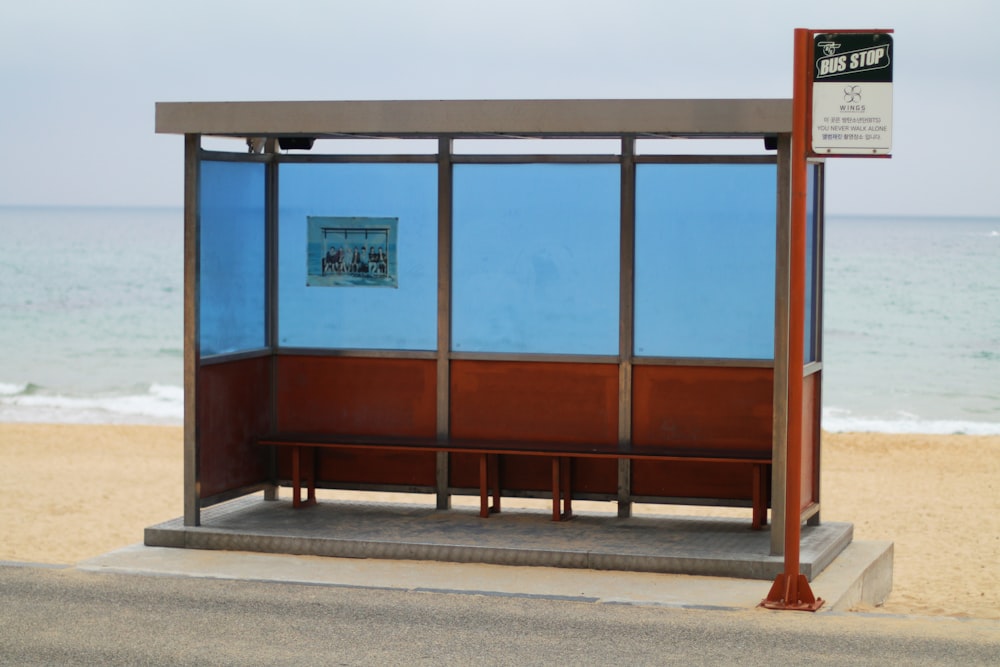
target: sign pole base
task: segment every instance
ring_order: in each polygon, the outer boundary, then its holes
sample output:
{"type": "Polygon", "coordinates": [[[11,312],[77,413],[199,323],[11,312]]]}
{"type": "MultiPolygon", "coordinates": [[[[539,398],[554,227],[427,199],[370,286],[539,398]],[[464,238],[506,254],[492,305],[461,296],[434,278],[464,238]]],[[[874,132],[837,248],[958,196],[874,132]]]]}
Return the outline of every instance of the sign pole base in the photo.
{"type": "Polygon", "coordinates": [[[805,574],[799,574],[789,577],[781,572],[776,578],[767,597],[758,605],[767,609],[778,610],[817,611],[825,601],[817,597],[812,592],[805,574]]]}

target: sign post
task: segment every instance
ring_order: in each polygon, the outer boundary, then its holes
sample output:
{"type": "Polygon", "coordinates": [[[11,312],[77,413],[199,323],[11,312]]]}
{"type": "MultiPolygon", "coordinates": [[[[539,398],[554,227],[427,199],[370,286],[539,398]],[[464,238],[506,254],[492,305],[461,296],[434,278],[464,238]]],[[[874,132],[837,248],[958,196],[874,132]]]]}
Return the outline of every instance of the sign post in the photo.
{"type": "Polygon", "coordinates": [[[864,156],[887,157],[891,149],[892,45],[891,31],[844,31],[834,32],[797,29],[795,33],[791,157],[791,183],[790,224],[787,422],[784,529],[784,566],[761,605],[770,609],[816,611],[824,602],[813,594],[806,576],[800,573],[800,554],[802,503],[803,374],[807,240],[807,159],[818,156],[864,156]]]}

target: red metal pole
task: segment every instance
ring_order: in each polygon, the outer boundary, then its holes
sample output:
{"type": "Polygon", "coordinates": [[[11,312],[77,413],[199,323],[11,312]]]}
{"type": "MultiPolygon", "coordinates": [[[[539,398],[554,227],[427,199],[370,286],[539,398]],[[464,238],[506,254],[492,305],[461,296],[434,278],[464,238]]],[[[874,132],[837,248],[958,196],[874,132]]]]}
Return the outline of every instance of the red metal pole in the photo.
{"type": "Polygon", "coordinates": [[[824,602],[813,595],[806,577],[799,573],[800,565],[802,465],[804,333],[806,265],[807,175],[809,92],[811,78],[812,30],[796,29],[795,34],[791,163],[789,336],[788,344],[787,436],[784,529],[784,570],[776,578],[767,597],[761,604],[767,608],[816,611],[824,602]]]}

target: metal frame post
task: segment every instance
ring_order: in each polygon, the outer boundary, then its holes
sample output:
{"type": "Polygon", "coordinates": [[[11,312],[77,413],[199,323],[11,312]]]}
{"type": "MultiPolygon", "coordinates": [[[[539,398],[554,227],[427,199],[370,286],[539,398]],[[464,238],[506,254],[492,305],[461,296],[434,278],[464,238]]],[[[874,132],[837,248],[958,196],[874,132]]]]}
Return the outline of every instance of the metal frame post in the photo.
{"type": "Polygon", "coordinates": [[[776,256],[775,319],[775,342],[773,376],[773,391],[771,511],[770,552],[774,557],[784,554],[784,535],[777,527],[784,527],[786,474],[788,381],[789,371],[788,341],[789,325],[789,282],[790,180],[791,134],[779,134],[777,146],[777,195],[776,256]]]}
{"type": "Polygon", "coordinates": [[[819,374],[813,419],[814,440],[817,444],[814,457],[813,484],[815,491],[815,499],[820,508],[807,520],[807,525],[814,526],[820,524],[822,495],[821,480],[822,446],[822,431],[821,424],[823,384],[823,338],[824,306],[822,297],[824,289],[825,244],[825,163],[815,165],[813,186],[814,190],[813,214],[815,218],[815,239],[813,275],[813,302],[816,306],[813,343],[816,352],[815,359],[819,366],[819,370],[814,372],[819,374]]]}
{"type": "MultiPolygon", "coordinates": [[[[278,361],[277,353],[278,343],[278,277],[279,259],[278,250],[279,164],[276,158],[276,140],[268,140],[265,144],[265,151],[269,158],[265,165],[265,307],[266,345],[270,351],[269,430],[275,430],[277,426],[277,387],[278,361]]],[[[275,501],[279,499],[279,485],[277,481],[277,451],[272,447],[268,454],[268,483],[264,490],[264,500],[275,501]]]]}
{"type": "MultiPolygon", "coordinates": [[[[621,142],[620,249],[619,338],[619,393],[618,442],[619,452],[630,449],[632,425],[632,364],[634,333],[634,268],[635,246],[635,184],[636,178],[635,155],[635,137],[623,135],[621,142]]],[[[618,464],[618,517],[625,518],[631,516],[631,481],[632,463],[630,459],[619,459],[618,464]]]]}
{"type": "Polygon", "coordinates": [[[199,217],[200,199],[200,134],[185,134],[184,198],[184,244],[185,250],[184,273],[184,499],[184,526],[200,526],[200,500],[199,437],[197,406],[198,392],[198,368],[200,364],[199,328],[200,222],[199,217]]]}
{"type": "MultiPolygon", "coordinates": [[[[437,363],[437,411],[436,422],[437,438],[443,442],[450,436],[450,379],[451,323],[452,239],[452,203],[453,199],[452,140],[442,136],[438,141],[438,264],[437,363]]],[[[436,456],[436,509],[448,509],[452,506],[449,491],[449,453],[440,451],[436,456]]]]}

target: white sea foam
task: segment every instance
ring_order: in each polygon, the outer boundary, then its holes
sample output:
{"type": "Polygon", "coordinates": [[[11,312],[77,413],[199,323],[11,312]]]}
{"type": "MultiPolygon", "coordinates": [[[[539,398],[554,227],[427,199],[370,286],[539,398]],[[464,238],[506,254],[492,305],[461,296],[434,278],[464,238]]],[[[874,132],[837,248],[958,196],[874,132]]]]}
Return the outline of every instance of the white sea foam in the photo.
{"type": "Polygon", "coordinates": [[[848,410],[827,406],[822,413],[822,429],[831,432],[870,432],[904,434],[923,434],[946,435],[954,434],[975,435],[1000,435],[1000,423],[956,420],[933,420],[923,419],[911,413],[901,412],[891,417],[878,417],[854,415],[848,410]]]}
{"type": "Polygon", "coordinates": [[[179,424],[183,422],[183,388],[174,386],[153,384],[146,389],[130,393],[120,392],[92,395],[71,395],[47,392],[43,390],[25,393],[26,385],[17,393],[5,392],[3,388],[14,388],[4,383],[0,388],[0,421],[21,422],[100,423],[179,424]]]}

